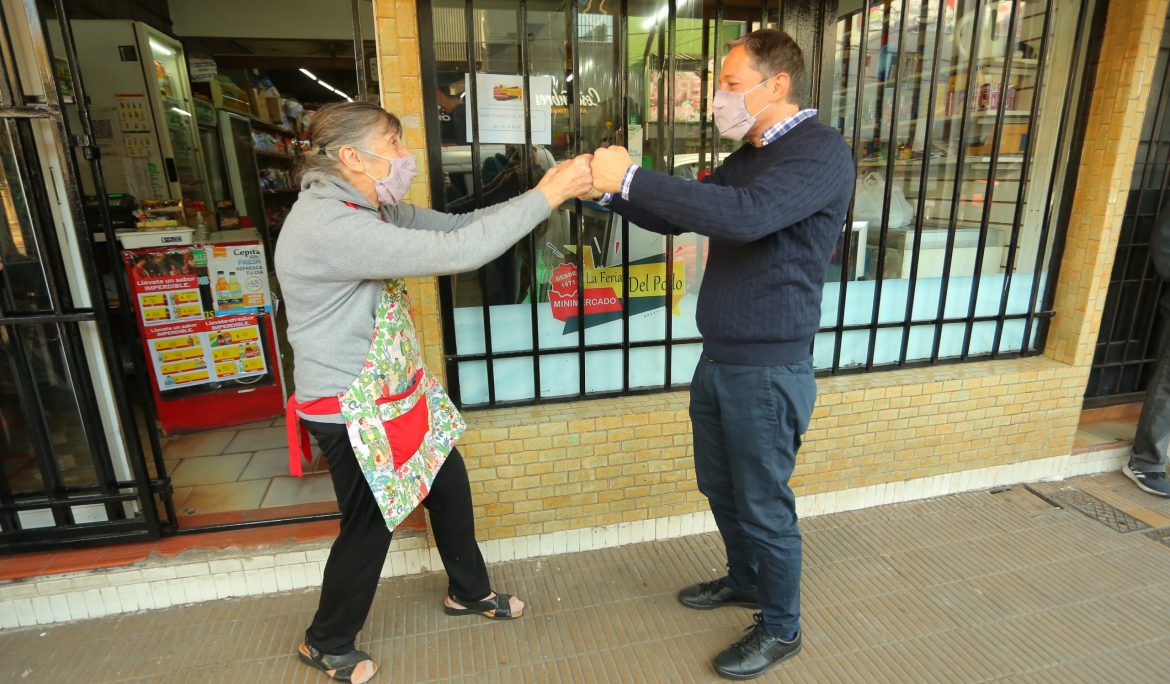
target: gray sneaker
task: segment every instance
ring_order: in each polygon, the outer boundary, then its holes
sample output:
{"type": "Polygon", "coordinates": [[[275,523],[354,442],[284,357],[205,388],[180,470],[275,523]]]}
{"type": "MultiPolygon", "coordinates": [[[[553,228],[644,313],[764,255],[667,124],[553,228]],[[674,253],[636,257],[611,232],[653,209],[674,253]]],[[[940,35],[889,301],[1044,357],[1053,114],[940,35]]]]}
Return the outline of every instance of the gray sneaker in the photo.
{"type": "Polygon", "coordinates": [[[1142,490],[1153,495],[1170,498],[1170,481],[1164,471],[1145,472],[1133,469],[1132,463],[1127,463],[1122,470],[1123,474],[1131,480],[1142,490]]]}

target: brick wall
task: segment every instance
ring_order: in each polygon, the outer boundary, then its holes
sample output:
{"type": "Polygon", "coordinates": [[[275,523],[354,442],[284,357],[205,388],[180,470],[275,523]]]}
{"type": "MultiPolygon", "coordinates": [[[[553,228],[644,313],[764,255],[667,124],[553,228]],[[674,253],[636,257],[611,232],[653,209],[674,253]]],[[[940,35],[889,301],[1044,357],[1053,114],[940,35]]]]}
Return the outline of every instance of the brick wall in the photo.
{"type": "MultiPolygon", "coordinates": [[[[820,379],[818,401],[792,483],[798,496],[990,467],[1070,453],[1088,371],[1039,357],[820,379]]],[[[687,391],[535,407],[468,412],[470,428],[459,446],[468,464],[477,511],[477,527],[482,540],[540,534],[706,511],[707,505],[694,483],[687,391]]]]}
{"type": "MultiPolygon", "coordinates": [[[[1071,450],[1116,245],[1118,225],[1161,33],[1168,0],[1112,1],[1083,163],[1094,171],[1082,175],[1061,270],[1056,305],[1058,312],[1044,357],[923,368],[821,379],[818,403],[792,483],[799,495],[813,495],[1010,465],[1065,455],[1071,450]]],[[[460,445],[468,463],[482,540],[552,534],[589,527],[652,520],[707,510],[694,482],[686,391],[534,407],[468,412],[470,428],[460,445]]],[[[385,105],[411,122],[421,120],[421,96],[414,3],[375,0],[385,105]]],[[[434,278],[411,281],[417,324],[432,369],[443,370],[438,296],[434,278]]],[[[407,137],[425,168],[421,128],[407,137]]],[[[427,205],[425,177],[414,187],[410,200],[427,205]]]]}
{"type": "MultiPolygon", "coordinates": [[[[417,14],[413,0],[375,0],[376,40],[383,108],[399,116],[403,124],[405,142],[414,153],[418,168],[418,175],[405,200],[419,206],[430,207],[428,160],[424,122],[417,14]]],[[[440,305],[436,278],[413,278],[407,280],[419,340],[428,367],[442,380],[445,375],[443,356],[440,305]]]]}

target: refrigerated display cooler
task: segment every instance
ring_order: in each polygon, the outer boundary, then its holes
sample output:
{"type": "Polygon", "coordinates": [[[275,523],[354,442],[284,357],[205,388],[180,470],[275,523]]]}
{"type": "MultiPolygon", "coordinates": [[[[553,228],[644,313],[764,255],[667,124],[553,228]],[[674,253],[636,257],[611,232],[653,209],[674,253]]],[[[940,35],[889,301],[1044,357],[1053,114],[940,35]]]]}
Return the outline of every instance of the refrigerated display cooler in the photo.
{"type": "Polygon", "coordinates": [[[233,112],[218,110],[217,115],[222,153],[227,176],[227,187],[239,216],[248,216],[253,225],[261,230],[267,241],[271,245],[259,181],[259,169],[254,151],[252,119],[233,112]]]}
{"type": "Polygon", "coordinates": [[[172,435],[270,419],[281,415],[286,398],[265,250],[255,230],[218,232],[216,241],[204,244],[148,247],[123,250],[123,259],[133,299],[132,303],[150,373],[151,387],[163,432],[172,435]]]}
{"type": "Polygon", "coordinates": [[[200,201],[213,206],[183,48],[180,42],[142,22],[115,20],[73,20],[71,24],[99,147],[101,148],[107,190],[151,199],[200,201]]]}

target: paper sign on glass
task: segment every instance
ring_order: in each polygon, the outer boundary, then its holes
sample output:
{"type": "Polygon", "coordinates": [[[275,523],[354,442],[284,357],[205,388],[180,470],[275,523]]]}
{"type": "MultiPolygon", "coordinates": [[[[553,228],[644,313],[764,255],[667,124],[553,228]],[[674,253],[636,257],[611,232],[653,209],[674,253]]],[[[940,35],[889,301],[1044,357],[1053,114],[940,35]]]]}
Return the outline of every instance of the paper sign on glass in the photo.
{"type": "MultiPolygon", "coordinates": [[[[531,143],[541,145],[551,145],[551,119],[553,79],[549,76],[530,76],[529,84],[533,91],[532,97],[526,98],[524,94],[523,76],[517,75],[492,74],[478,73],[477,78],[478,99],[476,110],[479,122],[479,142],[485,144],[525,144],[525,102],[529,101],[531,108],[531,143]]],[[[467,117],[467,140],[473,140],[472,118],[467,117]]],[[[469,76],[465,75],[466,92],[471,93],[469,76]]]]}

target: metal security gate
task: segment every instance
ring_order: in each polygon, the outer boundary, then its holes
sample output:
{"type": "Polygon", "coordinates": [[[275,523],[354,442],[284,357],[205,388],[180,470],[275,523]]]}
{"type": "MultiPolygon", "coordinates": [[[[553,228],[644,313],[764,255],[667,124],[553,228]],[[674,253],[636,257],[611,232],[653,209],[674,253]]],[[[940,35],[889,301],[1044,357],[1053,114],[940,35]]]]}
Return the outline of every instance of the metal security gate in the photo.
{"type": "MultiPolygon", "coordinates": [[[[76,150],[100,177],[82,85],[62,0],[50,4],[27,0],[0,0],[0,160],[0,371],[0,552],[62,545],[158,537],[161,527],[154,494],[170,487],[164,476],[152,482],[128,399],[112,334],[108,303],[99,282],[92,240],[84,224],[76,150]],[[51,26],[62,33],[63,54],[53,57],[47,36],[51,26]]],[[[107,237],[114,242],[106,220],[107,237]]]]}
{"type": "Polygon", "coordinates": [[[1161,282],[1149,259],[1149,242],[1152,226],[1160,212],[1170,210],[1170,197],[1166,191],[1170,180],[1170,23],[1162,39],[1136,158],[1098,340],[1086,394],[1086,406],[1096,406],[1141,400],[1156,360],[1158,336],[1165,315],[1158,303],[1165,284],[1161,282]]]}
{"type": "MultiPolygon", "coordinates": [[[[498,203],[532,187],[538,173],[565,159],[611,144],[627,146],[647,169],[699,179],[740,143],[718,139],[708,108],[727,41],[764,26],[789,31],[806,54],[807,104],[849,141],[859,173],[881,189],[847,218],[826,277],[825,316],[812,348],[817,371],[835,374],[1042,354],[1050,320],[1078,152],[1073,135],[1083,117],[1076,98],[1085,75],[1095,0],[837,0],[631,0],[596,2],[477,0],[419,0],[422,64],[423,103],[428,132],[431,195],[436,208],[458,213],[498,203]],[[492,115],[508,99],[524,101],[507,137],[483,137],[480,109],[492,115]],[[905,207],[893,217],[897,197],[905,207]]],[[[602,208],[578,201],[564,206],[498,259],[477,271],[439,279],[448,387],[463,407],[487,408],[616,396],[686,387],[702,344],[696,328],[684,315],[647,316],[698,292],[707,244],[691,235],[655,237],[602,208]],[[603,298],[585,294],[588,269],[626,287],[634,264],[648,268],[662,262],[664,294],[603,298]]]]}

